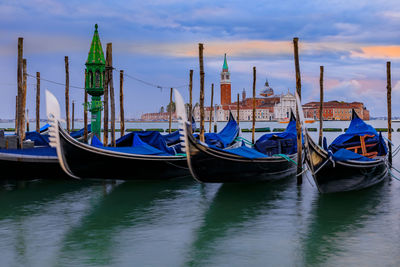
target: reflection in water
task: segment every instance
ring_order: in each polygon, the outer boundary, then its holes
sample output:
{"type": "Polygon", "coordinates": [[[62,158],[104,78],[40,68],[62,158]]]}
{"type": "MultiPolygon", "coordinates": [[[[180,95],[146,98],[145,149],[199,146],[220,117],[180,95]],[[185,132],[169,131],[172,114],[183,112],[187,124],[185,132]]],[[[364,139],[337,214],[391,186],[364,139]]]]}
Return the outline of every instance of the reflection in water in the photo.
{"type": "MultiPolygon", "coordinates": [[[[65,236],[62,247],[59,253],[59,264],[63,265],[75,262],[80,265],[85,264],[92,266],[105,265],[111,265],[115,260],[115,256],[119,254],[113,252],[114,247],[119,245],[118,240],[114,240],[121,233],[130,228],[143,224],[147,224],[151,225],[152,221],[157,219],[157,214],[152,210],[160,200],[167,199],[172,199],[176,191],[194,184],[193,180],[189,179],[181,179],[169,181],[129,182],[122,183],[102,198],[99,202],[94,204],[89,212],[81,219],[79,223],[68,232],[65,236]]],[[[129,248],[124,248],[124,250],[129,250],[129,248]]]]}
{"type": "Polygon", "coordinates": [[[205,213],[200,228],[196,231],[194,241],[191,245],[186,265],[203,265],[211,264],[210,259],[216,251],[216,249],[225,239],[229,239],[239,231],[246,230],[247,224],[251,223],[259,216],[269,212],[268,210],[276,205],[275,201],[277,201],[285,197],[283,193],[290,187],[295,184],[293,179],[289,178],[278,182],[268,183],[236,184],[224,184],[220,187],[207,211],[205,213]]]}
{"type": "Polygon", "coordinates": [[[63,228],[63,220],[69,222],[68,219],[69,212],[82,207],[65,207],[68,199],[81,191],[85,191],[88,195],[88,182],[74,181],[43,181],[38,180],[34,181],[2,182],[0,189],[0,230],[1,234],[0,251],[2,258],[2,265],[7,266],[18,264],[22,266],[32,265],[33,261],[40,262],[44,258],[48,259],[49,247],[53,246],[57,239],[53,234],[63,228]],[[51,216],[57,213],[57,217],[51,216]],[[53,231],[55,226],[57,231],[53,231]]]}
{"type": "Polygon", "coordinates": [[[4,183],[0,184],[0,221],[7,218],[10,219],[14,219],[18,217],[32,215],[40,210],[43,206],[59,197],[63,194],[78,190],[88,185],[88,182],[78,181],[59,181],[37,180],[35,181],[19,181],[4,183]]]}
{"type": "Polygon", "coordinates": [[[315,200],[312,204],[311,218],[308,233],[303,241],[304,257],[305,265],[310,266],[321,265],[325,265],[330,258],[339,255],[348,248],[349,244],[345,244],[346,239],[356,232],[364,228],[370,219],[374,218],[380,212],[379,207],[387,192],[386,183],[381,183],[365,190],[351,192],[328,194],[317,194],[315,200]]]}

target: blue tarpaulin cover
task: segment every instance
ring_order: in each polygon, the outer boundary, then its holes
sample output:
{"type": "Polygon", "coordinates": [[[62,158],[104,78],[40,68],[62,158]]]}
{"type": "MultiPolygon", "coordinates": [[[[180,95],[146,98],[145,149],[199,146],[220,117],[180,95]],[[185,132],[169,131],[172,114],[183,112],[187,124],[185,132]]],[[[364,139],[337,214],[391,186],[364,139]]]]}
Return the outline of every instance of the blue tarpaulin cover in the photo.
{"type": "Polygon", "coordinates": [[[35,131],[29,131],[31,132],[26,132],[25,139],[25,140],[29,140],[33,141],[35,146],[43,146],[50,147],[49,142],[49,135],[47,134],[41,134],[35,131]]]}
{"type": "Polygon", "coordinates": [[[261,137],[257,140],[254,148],[248,148],[242,141],[242,146],[237,148],[229,149],[223,149],[210,145],[212,148],[234,154],[250,159],[265,158],[273,155],[274,154],[281,154],[281,152],[274,153],[270,155],[263,153],[257,149],[257,143],[260,149],[265,149],[270,143],[274,139],[282,141],[286,141],[290,143],[289,152],[291,152],[286,154],[292,154],[297,152],[296,139],[296,121],[294,120],[294,116],[292,116],[291,120],[288,125],[285,131],[281,133],[266,134],[261,137]]]}
{"type": "Polygon", "coordinates": [[[179,130],[176,131],[169,134],[163,135],[162,136],[164,139],[167,145],[172,145],[176,144],[180,142],[180,135],[179,130]]]}
{"type": "Polygon", "coordinates": [[[139,136],[140,135],[133,135],[131,146],[115,147],[104,147],[100,140],[95,136],[93,136],[91,145],[97,147],[108,150],[118,152],[134,154],[145,155],[153,155],[168,156],[175,155],[175,153],[172,154],[165,151],[163,151],[152,146],[143,141],[139,136]]]}
{"type": "Polygon", "coordinates": [[[271,151],[271,155],[274,154],[285,154],[289,155],[297,152],[297,142],[296,121],[293,115],[288,125],[284,132],[280,133],[274,133],[266,134],[262,136],[256,141],[255,145],[255,149],[262,153],[267,151],[271,151]],[[274,148],[278,145],[281,151],[274,148]]]}
{"type": "Polygon", "coordinates": [[[31,156],[57,156],[56,149],[51,147],[34,147],[36,148],[22,149],[0,149],[0,153],[5,153],[22,155],[31,156]]]}
{"type": "MultiPolygon", "coordinates": [[[[137,132],[132,132],[125,135],[116,140],[116,146],[119,147],[127,146],[131,146],[132,144],[133,137],[137,134],[142,137],[143,132],[144,133],[153,132],[151,131],[135,131],[137,132]]],[[[163,135],[159,135],[164,139],[167,146],[171,146],[175,145],[177,146],[180,141],[180,134],[179,130],[176,131],[169,134],[163,135]]],[[[194,119],[192,116],[192,126],[193,132],[196,128],[196,124],[194,119]]],[[[146,141],[147,143],[146,138],[141,138],[146,141]]]]}
{"type": "MultiPolygon", "coordinates": [[[[239,131],[240,129],[237,123],[232,114],[231,112],[230,115],[229,120],[226,126],[218,133],[206,133],[205,136],[205,141],[208,145],[220,148],[224,148],[232,144],[237,136],[239,135],[239,131]]],[[[195,137],[197,138],[200,136],[196,134],[195,137]]]]}
{"type": "Polygon", "coordinates": [[[119,147],[128,147],[133,146],[133,143],[135,136],[139,136],[142,141],[151,146],[167,153],[171,155],[175,155],[175,151],[173,147],[168,147],[163,135],[156,131],[141,131],[137,132],[133,132],[126,135],[120,138],[116,141],[116,146],[119,147]]]}
{"type": "MultiPolygon", "coordinates": [[[[35,146],[45,146],[49,147],[49,135],[47,134],[39,133],[35,131],[29,131],[31,132],[26,132],[25,136],[25,140],[29,140],[33,141],[35,146]]],[[[71,137],[76,138],[80,137],[83,135],[84,131],[84,129],[81,129],[81,130],[74,132],[70,133],[71,137]]],[[[39,132],[43,132],[48,129],[49,124],[47,124],[41,128],[39,132]]],[[[91,128],[89,124],[88,127],[88,132],[90,132],[91,128]]]]}
{"type": "Polygon", "coordinates": [[[50,124],[46,123],[48,124],[46,124],[39,129],[40,133],[41,133],[48,130],[50,126],[50,124]]]}
{"type": "Polygon", "coordinates": [[[336,159],[340,158],[340,160],[355,160],[366,161],[361,158],[359,160],[354,154],[359,155],[353,152],[352,154],[339,151],[347,147],[357,146],[361,146],[360,136],[373,135],[373,137],[365,138],[365,144],[376,144],[371,147],[367,147],[367,151],[370,152],[374,151],[378,152],[378,156],[387,155],[387,147],[385,142],[381,134],[376,131],[372,126],[365,123],[353,110],[353,118],[347,131],[343,134],[338,136],[330,145],[327,149],[331,150],[336,159]],[[337,152],[341,152],[340,153],[336,155],[337,152]]]}
{"type": "Polygon", "coordinates": [[[268,156],[252,148],[250,148],[246,146],[242,146],[240,147],[231,149],[227,149],[223,150],[223,151],[241,156],[247,158],[251,159],[260,158],[264,158],[268,156]]]}
{"type": "MultiPolygon", "coordinates": [[[[84,135],[84,128],[81,129],[81,130],[73,132],[70,133],[70,136],[74,138],[78,138],[84,135]]],[[[88,133],[92,132],[91,131],[91,124],[89,124],[88,127],[88,133]]]]}
{"type": "Polygon", "coordinates": [[[103,147],[103,143],[98,139],[96,135],[93,135],[92,139],[91,140],[91,145],[97,147],[103,147]]]}
{"type": "Polygon", "coordinates": [[[369,158],[353,152],[349,150],[342,148],[338,150],[332,155],[332,158],[336,161],[357,160],[360,161],[374,161],[374,159],[371,159],[369,158]]]}

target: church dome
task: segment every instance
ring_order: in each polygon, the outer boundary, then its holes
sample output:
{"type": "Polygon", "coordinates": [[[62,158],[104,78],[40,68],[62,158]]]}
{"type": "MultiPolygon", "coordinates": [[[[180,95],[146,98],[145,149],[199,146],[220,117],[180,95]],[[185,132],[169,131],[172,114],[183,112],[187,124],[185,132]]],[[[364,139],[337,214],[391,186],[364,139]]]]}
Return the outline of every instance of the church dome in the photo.
{"type": "Polygon", "coordinates": [[[260,94],[262,96],[267,97],[273,95],[274,95],[274,91],[273,90],[269,85],[268,79],[266,79],[266,83],[265,81],[264,87],[260,94]]]}

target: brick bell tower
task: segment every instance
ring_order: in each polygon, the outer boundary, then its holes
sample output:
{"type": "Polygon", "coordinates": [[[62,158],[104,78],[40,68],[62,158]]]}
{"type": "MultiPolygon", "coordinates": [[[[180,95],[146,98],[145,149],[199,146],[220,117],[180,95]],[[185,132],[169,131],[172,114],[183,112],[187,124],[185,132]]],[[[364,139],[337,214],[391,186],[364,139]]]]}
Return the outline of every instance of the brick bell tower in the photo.
{"type": "Polygon", "coordinates": [[[223,106],[231,104],[231,88],[230,71],[229,73],[226,57],[226,53],[224,56],[224,62],[221,74],[220,86],[221,90],[221,105],[223,106]]]}

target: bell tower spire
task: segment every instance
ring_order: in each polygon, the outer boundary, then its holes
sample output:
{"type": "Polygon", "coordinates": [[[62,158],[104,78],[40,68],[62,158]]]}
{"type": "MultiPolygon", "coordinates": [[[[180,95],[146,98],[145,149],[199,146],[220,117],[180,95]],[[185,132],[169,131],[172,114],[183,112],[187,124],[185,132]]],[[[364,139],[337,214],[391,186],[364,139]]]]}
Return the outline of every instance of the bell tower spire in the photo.
{"type": "Polygon", "coordinates": [[[101,125],[101,112],[103,109],[103,105],[100,97],[104,94],[104,82],[105,60],[98,32],[98,26],[99,25],[95,24],[95,29],[87,60],[85,64],[86,66],[86,80],[85,89],[89,95],[91,95],[91,103],[85,103],[85,108],[91,112],[91,128],[93,133],[100,139],[101,125]]]}
{"type": "Polygon", "coordinates": [[[221,105],[227,105],[231,104],[231,86],[230,73],[228,67],[226,56],[226,54],[225,52],[224,59],[223,68],[222,68],[220,84],[221,92],[221,105]]]}

